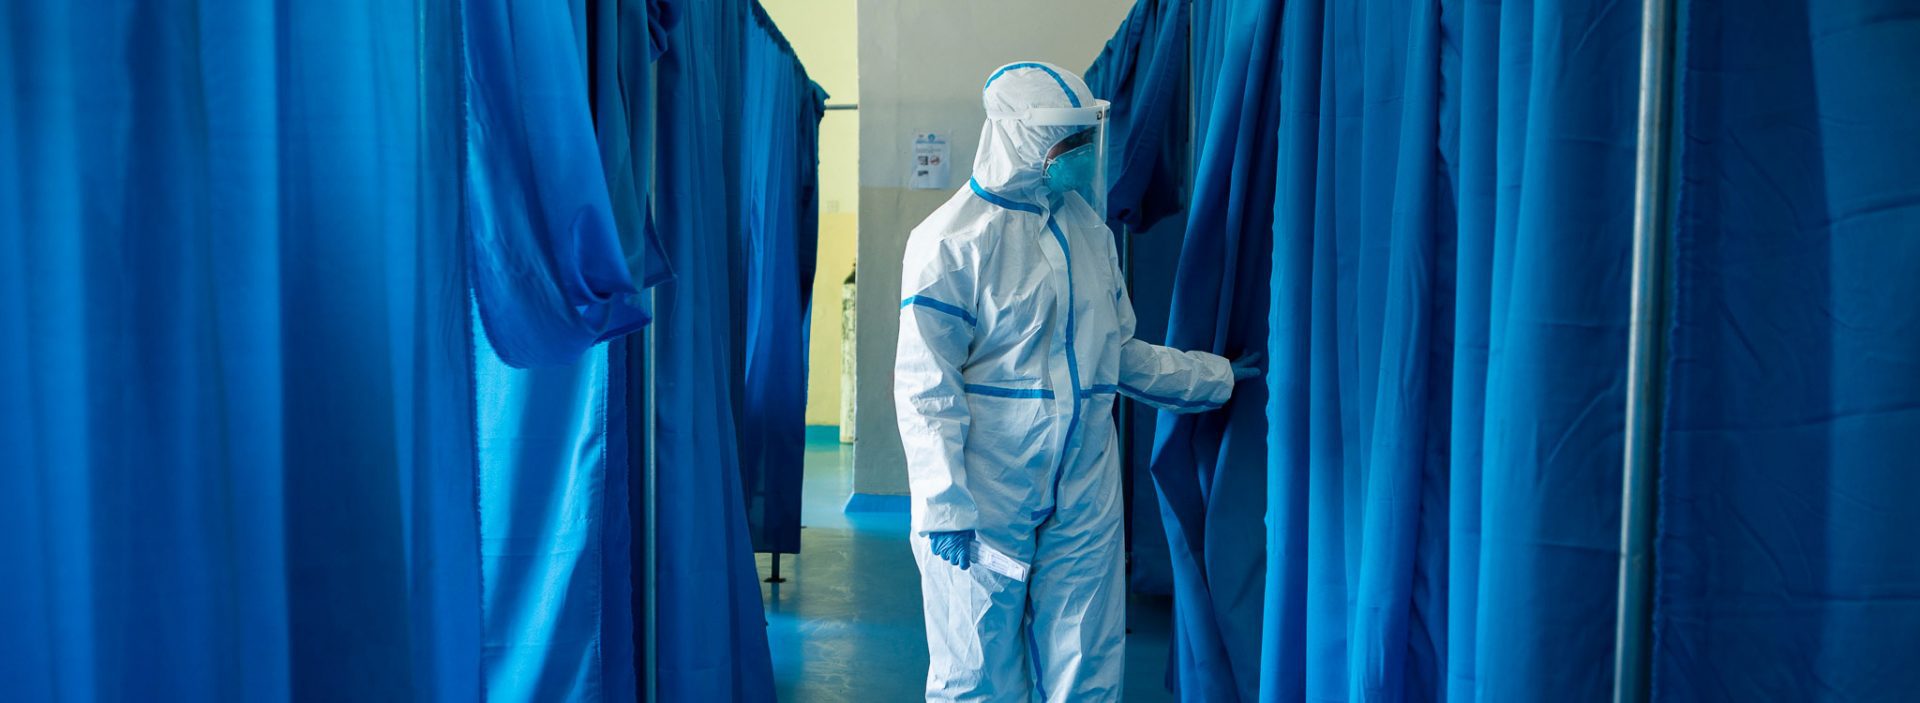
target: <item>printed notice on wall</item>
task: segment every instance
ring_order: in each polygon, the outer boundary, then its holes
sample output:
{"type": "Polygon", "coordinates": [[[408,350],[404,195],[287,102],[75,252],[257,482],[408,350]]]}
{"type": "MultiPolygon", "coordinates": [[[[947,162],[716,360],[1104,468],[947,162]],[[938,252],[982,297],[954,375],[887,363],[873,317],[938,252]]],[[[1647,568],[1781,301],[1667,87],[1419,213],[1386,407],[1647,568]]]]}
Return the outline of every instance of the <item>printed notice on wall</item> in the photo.
{"type": "Polygon", "coordinates": [[[920,133],[915,135],[913,146],[913,167],[909,187],[915,189],[945,190],[949,188],[950,162],[948,141],[940,135],[932,133],[920,133]]]}

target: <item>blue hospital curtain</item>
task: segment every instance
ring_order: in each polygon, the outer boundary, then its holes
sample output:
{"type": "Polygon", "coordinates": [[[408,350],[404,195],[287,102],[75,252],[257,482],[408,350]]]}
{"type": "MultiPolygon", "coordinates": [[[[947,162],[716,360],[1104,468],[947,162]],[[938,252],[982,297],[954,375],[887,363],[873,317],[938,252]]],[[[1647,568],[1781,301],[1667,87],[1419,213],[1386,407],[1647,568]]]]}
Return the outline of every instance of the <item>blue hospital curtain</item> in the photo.
{"type": "Polygon", "coordinates": [[[474,700],[480,696],[478,547],[473,507],[466,271],[459,194],[461,76],[456,6],[448,2],[136,4],[80,1],[10,4],[0,19],[0,303],[0,507],[0,691],[20,700],[474,700]]]}
{"type": "Polygon", "coordinates": [[[1347,3],[1302,1],[1287,3],[1279,180],[1274,223],[1267,592],[1261,679],[1262,700],[1608,700],[1611,691],[1637,70],[1639,6],[1599,1],[1347,3]]]}
{"type": "MultiPolygon", "coordinates": [[[[1194,98],[1191,103],[1193,125],[1200,130],[1211,123],[1211,112],[1220,75],[1225,65],[1225,53],[1231,36],[1237,31],[1235,21],[1236,13],[1244,12],[1245,0],[1190,0],[1189,68],[1194,98]]],[[[1201,147],[1196,144],[1193,149],[1197,150],[1201,147]]]]}
{"type": "MultiPolygon", "coordinates": [[[[623,249],[589,102],[585,30],[584,9],[556,3],[512,0],[475,0],[464,5],[465,51],[469,81],[467,186],[469,228],[472,234],[474,294],[486,334],[500,357],[513,367],[571,364],[589,346],[636,330],[649,319],[639,300],[641,289],[623,249]]],[[[656,278],[641,264],[641,279],[656,278]]],[[[623,202],[630,221],[635,207],[623,202]]]]}
{"type": "MultiPolygon", "coordinates": [[[[1128,506],[1127,573],[1130,592],[1170,597],[1173,590],[1173,570],[1158,494],[1151,471],[1155,432],[1159,418],[1154,408],[1128,399],[1120,422],[1131,434],[1122,450],[1131,484],[1128,506]]],[[[1151,343],[1165,343],[1169,310],[1174,294],[1174,279],[1185,232],[1185,218],[1170,216],[1146,231],[1128,233],[1127,259],[1131,261],[1129,293],[1137,320],[1135,338],[1151,343]]]]}
{"type": "MultiPolygon", "coordinates": [[[[1192,5],[1189,0],[1139,0],[1084,76],[1096,95],[1113,103],[1109,119],[1109,221],[1119,242],[1138,325],[1135,337],[1154,343],[1164,342],[1174,271],[1184,233],[1186,200],[1190,191],[1192,68],[1189,59],[1192,5]]],[[[1128,438],[1122,454],[1127,474],[1127,544],[1129,589],[1136,593],[1167,595],[1172,592],[1172,569],[1156,491],[1152,487],[1150,460],[1157,413],[1151,408],[1126,399],[1118,419],[1128,438]]]]}
{"type": "Polygon", "coordinates": [[[607,526],[622,523],[628,497],[625,482],[609,480],[609,375],[607,346],[597,346],[572,365],[517,370],[504,363],[483,335],[475,335],[475,381],[481,548],[484,589],[484,672],[488,696],[498,700],[560,700],[635,697],[634,657],[612,655],[632,646],[631,553],[607,526]]]}
{"type": "MultiPolygon", "coordinates": [[[[1223,410],[1195,415],[1160,415],[1150,469],[1160,498],[1174,575],[1174,653],[1169,675],[1182,697],[1193,700],[1250,700],[1258,690],[1264,551],[1260,546],[1265,507],[1265,386],[1245,382],[1223,410]]],[[[1264,351],[1267,343],[1267,313],[1279,96],[1280,8],[1271,2],[1235,3],[1226,28],[1225,46],[1207,123],[1201,133],[1193,199],[1175,278],[1166,342],[1172,348],[1207,351],[1231,358],[1264,351]]]]}
{"type": "MultiPolygon", "coordinates": [[[[656,141],[654,115],[658,105],[654,63],[664,51],[664,19],[657,0],[588,0],[583,8],[576,6],[587,26],[589,93],[612,209],[630,275],[642,289],[652,288],[673,278],[653,220],[654,164],[656,141]]],[[[601,574],[599,659],[604,693],[614,697],[644,690],[646,656],[642,647],[646,594],[643,586],[647,543],[636,526],[645,524],[645,496],[633,458],[645,456],[644,374],[628,373],[643,340],[638,334],[607,342],[604,362],[596,358],[603,350],[593,350],[581,363],[606,364],[606,391],[597,397],[605,433],[599,529],[601,574]]]]}
{"type": "Polygon", "coordinates": [[[618,236],[631,278],[642,289],[657,285],[672,277],[671,265],[665,258],[652,215],[654,127],[657,94],[653,64],[664,50],[663,19],[656,0],[589,0],[578,10],[587,21],[589,97],[618,236]]]}
{"type": "Polygon", "coordinates": [[[1738,3],[1680,1],[1676,136],[1674,278],[1657,563],[1654,696],[1667,701],[1903,700],[1920,691],[1920,565],[1912,541],[1920,528],[1920,294],[1920,49],[1920,19],[1911,3],[1863,0],[1772,0],[1738,3]]]}
{"type": "Polygon", "coordinates": [[[657,642],[655,684],[662,700],[766,700],[772,697],[772,673],[765,618],[745,515],[735,415],[744,354],[735,359],[735,230],[743,220],[727,185],[738,161],[729,158],[729,141],[738,142],[738,112],[729,113],[726,89],[742,81],[736,39],[746,18],[746,5],[731,1],[662,3],[663,16],[670,22],[658,65],[659,98],[655,217],[664,250],[676,277],[657,288],[653,335],[654,397],[658,410],[653,448],[657,463],[655,506],[658,621],[651,623],[657,642]]]}
{"type": "Polygon", "coordinates": [[[826,96],[809,79],[785,38],[756,2],[745,29],[743,75],[745,105],[739,172],[745,220],[742,230],[745,272],[739,288],[746,295],[744,393],[739,442],[746,515],[754,551],[791,554],[800,552],[801,479],[804,448],[809,309],[817,245],[817,134],[826,96]]]}
{"type": "Polygon", "coordinates": [[[1188,170],[1189,63],[1188,65],[1190,0],[1139,0],[1084,76],[1095,95],[1112,103],[1108,130],[1109,166],[1108,221],[1132,231],[1147,230],[1166,217],[1184,212],[1188,170]]]}
{"type": "Polygon", "coordinates": [[[668,275],[646,215],[651,159],[651,62],[654,55],[649,8],[638,0],[561,4],[506,1],[469,3],[466,18],[470,93],[469,196],[476,282],[476,316],[487,332],[475,336],[476,440],[484,594],[485,676],[488,695],[504,700],[630,699],[637,695],[632,524],[625,431],[624,392],[611,386],[614,349],[600,340],[626,333],[647,320],[636,294],[668,275]]]}

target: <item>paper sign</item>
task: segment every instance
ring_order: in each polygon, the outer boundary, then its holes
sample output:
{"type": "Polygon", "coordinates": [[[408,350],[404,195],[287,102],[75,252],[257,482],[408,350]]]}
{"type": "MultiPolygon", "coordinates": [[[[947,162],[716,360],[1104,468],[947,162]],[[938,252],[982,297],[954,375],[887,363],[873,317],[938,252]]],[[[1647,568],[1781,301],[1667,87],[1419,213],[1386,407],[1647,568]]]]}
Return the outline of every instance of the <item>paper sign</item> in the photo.
{"type": "Polygon", "coordinates": [[[1026,581],[1029,567],[1013,557],[995,549],[979,539],[971,541],[969,552],[974,566],[978,566],[1020,582],[1026,581]]]}
{"type": "Polygon", "coordinates": [[[922,133],[915,136],[913,144],[913,155],[912,174],[909,187],[915,189],[945,190],[949,187],[950,161],[949,145],[945,137],[932,133],[922,133]]]}

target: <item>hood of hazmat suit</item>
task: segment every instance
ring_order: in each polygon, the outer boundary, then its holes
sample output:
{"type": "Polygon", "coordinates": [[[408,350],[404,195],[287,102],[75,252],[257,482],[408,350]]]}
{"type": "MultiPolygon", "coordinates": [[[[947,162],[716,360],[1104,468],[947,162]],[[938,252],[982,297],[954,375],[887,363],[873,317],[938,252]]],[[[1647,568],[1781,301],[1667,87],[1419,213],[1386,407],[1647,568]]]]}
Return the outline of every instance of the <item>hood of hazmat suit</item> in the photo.
{"type": "Polygon", "coordinates": [[[1020,61],[992,72],[982,92],[986,118],[970,181],[911,233],[904,256],[894,387],[898,424],[908,463],[914,549],[921,573],[931,662],[927,685],[928,700],[1104,700],[1118,698],[1123,663],[1124,605],[1121,471],[1113,413],[1118,393],[1172,413],[1211,410],[1228,401],[1234,383],[1229,361],[1207,353],[1175,351],[1133,339],[1135,323],[1112,234],[1103,221],[1106,101],[1097,100],[1078,76],[1050,64],[1020,61]],[[928,533],[975,530],[978,550],[998,552],[1027,568],[995,571],[977,559],[964,571],[930,552],[928,533]]]}

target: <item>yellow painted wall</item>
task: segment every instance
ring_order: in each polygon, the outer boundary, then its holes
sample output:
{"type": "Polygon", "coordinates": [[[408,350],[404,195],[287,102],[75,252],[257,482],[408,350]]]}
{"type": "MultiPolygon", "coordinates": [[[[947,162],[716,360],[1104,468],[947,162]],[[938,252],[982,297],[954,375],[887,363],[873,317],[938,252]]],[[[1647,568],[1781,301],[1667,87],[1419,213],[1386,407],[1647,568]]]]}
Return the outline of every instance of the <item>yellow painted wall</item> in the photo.
{"type": "MultiPolygon", "coordinates": [[[[852,268],[857,247],[858,198],[859,112],[852,110],[827,111],[820,128],[820,220],[818,256],[813,297],[807,421],[808,425],[839,425],[841,390],[842,283],[852,268]]],[[[811,78],[829,93],[828,104],[858,104],[856,0],[762,0],[762,5],[792,45],[811,78]]]]}

